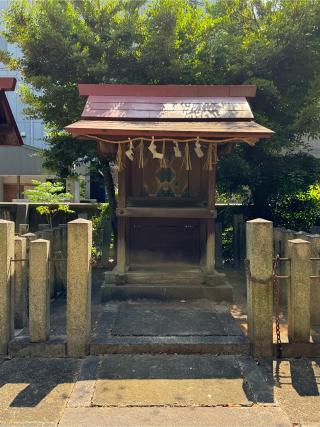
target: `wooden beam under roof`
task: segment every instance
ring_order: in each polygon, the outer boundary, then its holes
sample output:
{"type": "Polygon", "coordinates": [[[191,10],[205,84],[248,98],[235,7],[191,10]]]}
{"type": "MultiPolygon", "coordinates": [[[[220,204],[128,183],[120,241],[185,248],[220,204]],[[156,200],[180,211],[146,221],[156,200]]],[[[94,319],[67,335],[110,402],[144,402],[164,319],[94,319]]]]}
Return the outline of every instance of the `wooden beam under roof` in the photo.
{"type": "Polygon", "coordinates": [[[109,84],[79,84],[79,92],[81,96],[87,96],[94,95],[101,96],[105,95],[114,96],[167,96],[193,96],[191,97],[197,96],[210,97],[214,96],[229,97],[255,97],[256,93],[256,85],[143,85],[109,84]]]}

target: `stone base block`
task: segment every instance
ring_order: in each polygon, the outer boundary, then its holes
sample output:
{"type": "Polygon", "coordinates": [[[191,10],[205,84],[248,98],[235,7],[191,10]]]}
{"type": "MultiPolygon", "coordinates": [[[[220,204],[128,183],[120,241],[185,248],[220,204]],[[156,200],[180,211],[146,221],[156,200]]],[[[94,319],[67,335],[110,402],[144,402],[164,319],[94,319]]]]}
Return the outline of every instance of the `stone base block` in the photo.
{"type": "Polygon", "coordinates": [[[66,348],[65,337],[51,337],[46,341],[37,343],[31,342],[29,336],[20,336],[22,337],[17,337],[9,343],[8,349],[8,353],[10,357],[51,357],[66,357],[66,348]]]}
{"type": "Polygon", "coordinates": [[[172,300],[186,300],[207,299],[218,302],[232,302],[233,298],[233,291],[231,286],[226,284],[225,286],[181,286],[145,285],[125,285],[121,286],[104,284],[101,290],[102,298],[102,302],[106,302],[112,300],[143,299],[147,298],[165,301],[172,300]]]}
{"type": "Polygon", "coordinates": [[[232,302],[233,298],[233,289],[227,281],[225,274],[216,272],[209,275],[198,269],[194,269],[178,271],[154,270],[150,270],[128,271],[123,274],[119,274],[116,269],[106,272],[104,284],[102,287],[102,301],[105,302],[114,299],[122,300],[129,299],[142,299],[147,298],[163,300],[176,300],[183,299],[187,300],[200,299],[207,299],[218,302],[232,302]]]}
{"type": "Polygon", "coordinates": [[[233,354],[244,355],[249,355],[250,351],[249,343],[246,337],[240,336],[216,336],[196,337],[155,337],[142,336],[138,337],[123,337],[95,338],[91,341],[90,348],[90,355],[118,354],[142,354],[146,353],[153,354],[216,354],[220,354],[229,355],[233,354]]]}

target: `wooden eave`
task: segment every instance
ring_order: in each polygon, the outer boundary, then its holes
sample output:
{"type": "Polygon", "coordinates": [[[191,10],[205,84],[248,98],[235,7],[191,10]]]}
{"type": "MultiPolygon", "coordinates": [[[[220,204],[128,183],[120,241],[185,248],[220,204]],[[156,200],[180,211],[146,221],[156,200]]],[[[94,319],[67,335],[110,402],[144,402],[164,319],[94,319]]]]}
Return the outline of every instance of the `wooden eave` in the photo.
{"type": "Polygon", "coordinates": [[[16,86],[16,80],[15,78],[5,77],[0,77],[0,91],[14,91],[16,86]]]}
{"type": "Polygon", "coordinates": [[[5,91],[14,91],[16,84],[16,78],[0,78],[0,146],[6,145],[11,146],[19,146],[24,144],[22,139],[10,106],[6,96],[5,91]]]}
{"type": "Polygon", "coordinates": [[[217,121],[213,122],[207,121],[202,122],[198,121],[194,122],[152,121],[132,121],[90,120],[81,120],[65,127],[65,130],[77,137],[84,137],[89,135],[102,136],[109,138],[119,139],[119,137],[148,137],[152,136],[156,137],[177,138],[189,137],[218,138],[222,137],[257,138],[268,138],[272,136],[272,131],[252,121],[231,121],[223,122],[217,121]]]}

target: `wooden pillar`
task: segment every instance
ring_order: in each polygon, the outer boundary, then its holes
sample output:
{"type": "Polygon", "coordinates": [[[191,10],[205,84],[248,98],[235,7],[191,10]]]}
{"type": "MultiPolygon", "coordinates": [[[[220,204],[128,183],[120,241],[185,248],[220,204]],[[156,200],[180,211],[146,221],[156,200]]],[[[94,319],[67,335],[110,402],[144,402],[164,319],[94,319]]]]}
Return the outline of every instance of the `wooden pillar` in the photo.
{"type": "MultiPolygon", "coordinates": [[[[208,171],[208,198],[207,202],[208,206],[208,209],[212,210],[213,215],[212,218],[207,220],[206,250],[206,270],[208,274],[214,273],[215,267],[215,217],[214,213],[215,207],[215,192],[216,170],[216,164],[213,164],[213,169],[208,171]]],[[[216,151],[217,147],[215,143],[213,149],[214,147],[215,153],[214,158],[216,158],[216,151]]]]}
{"type": "Polygon", "coordinates": [[[221,269],[223,268],[223,257],[222,238],[222,223],[220,222],[216,222],[215,225],[215,267],[221,269]]]}
{"type": "Polygon", "coordinates": [[[17,176],[17,199],[21,199],[21,177],[19,176],[17,176]]]}
{"type": "Polygon", "coordinates": [[[244,218],[244,214],[234,214],[233,217],[233,240],[234,260],[234,264],[236,268],[243,267],[243,262],[245,258],[245,235],[244,218]]]}
{"type": "Polygon", "coordinates": [[[210,274],[214,273],[215,265],[215,228],[214,219],[210,219],[208,220],[207,221],[207,230],[206,251],[206,270],[208,274],[210,274]]]}
{"type": "MultiPolygon", "coordinates": [[[[123,217],[118,216],[117,221],[118,226],[117,247],[117,269],[119,274],[124,274],[126,270],[127,258],[126,231],[126,227],[127,219],[123,217]]],[[[126,167],[118,173],[118,208],[120,209],[126,207],[126,167]]]]}

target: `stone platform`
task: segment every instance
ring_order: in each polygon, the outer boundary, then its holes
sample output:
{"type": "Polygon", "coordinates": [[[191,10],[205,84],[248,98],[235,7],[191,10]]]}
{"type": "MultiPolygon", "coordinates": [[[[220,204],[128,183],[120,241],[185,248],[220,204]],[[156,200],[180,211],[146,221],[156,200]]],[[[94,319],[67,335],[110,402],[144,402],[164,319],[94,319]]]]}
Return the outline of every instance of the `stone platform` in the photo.
{"type": "MultiPolygon", "coordinates": [[[[104,305],[93,303],[92,333],[89,351],[91,355],[101,355],[113,353],[124,354],[158,353],[199,354],[249,354],[250,350],[248,340],[231,314],[228,304],[217,304],[207,300],[167,302],[145,300],[141,301],[111,302],[104,305]]],[[[55,357],[66,357],[65,322],[65,308],[64,300],[59,300],[53,306],[51,321],[51,335],[48,341],[41,343],[31,343],[28,334],[28,330],[21,331],[9,345],[9,353],[11,357],[26,357],[30,356],[55,357]]]]}
{"type": "Polygon", "coordinates": [[[249,344],[247,339],[243,334],[230,313],[228,305],[215,304],[209,301],[185,302],[132,301],[128,302],[109,303],[105,305],[99,321],[94,331],[90,348],[91,354],[95,355],[113,353],[170,353],[189,354],[200,353],[223,354],[249,354],[249,344]]]}

